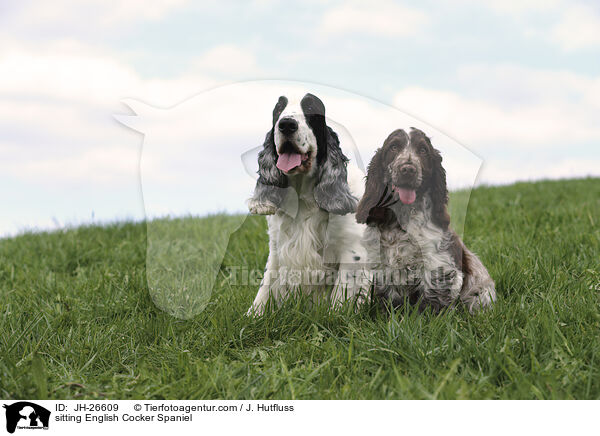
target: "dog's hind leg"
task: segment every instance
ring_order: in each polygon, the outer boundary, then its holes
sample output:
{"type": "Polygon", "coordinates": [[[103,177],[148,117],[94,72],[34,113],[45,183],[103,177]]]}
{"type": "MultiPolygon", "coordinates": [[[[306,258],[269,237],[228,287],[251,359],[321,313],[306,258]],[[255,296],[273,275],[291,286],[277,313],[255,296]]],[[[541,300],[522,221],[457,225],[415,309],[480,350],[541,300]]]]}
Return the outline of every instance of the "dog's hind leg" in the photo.
{"type": "Polygon", "coordinates": [[[496,298],[495,286],[494,282],[486,268],[475,254],[465,248],[464,255],[464,261],[466,265],[463,285],[461,290],[460,297],[461,302],[466,305],[471,313],[473,313],[491,306],[495,302],[496,298]]]}

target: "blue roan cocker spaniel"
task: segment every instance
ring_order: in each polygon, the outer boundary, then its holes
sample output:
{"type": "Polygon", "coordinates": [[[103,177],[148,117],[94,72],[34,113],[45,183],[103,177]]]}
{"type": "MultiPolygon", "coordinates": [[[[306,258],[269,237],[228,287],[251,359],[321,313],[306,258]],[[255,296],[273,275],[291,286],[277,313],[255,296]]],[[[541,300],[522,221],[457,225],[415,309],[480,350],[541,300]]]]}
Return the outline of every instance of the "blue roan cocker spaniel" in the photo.
{"type": "Polygon", "coordinates": [[[362,267],[367,253],[361,242],[366,225],[356,223],[354,213],[363,188],[362,172],[348,162],[341,149],[337,134],[326,124],[324,103],[311,93],[296,101],[281,96],[273,110],[272,127],[266,136],[263,149],[259,154],[259,176],[253,196],[247,203],[252,214],[268,215],[269,254],[263,279],[255,299],[248,312],[249,315],[261,315],[269,298],[278,304],[293,292],[302,292],[315,298],[321,296],[330,297],[333,307],[350,298],[362,304],[366,299],[366,292],[361,292],[362,267]]]}
{"type": "Polygon", "coordinates": [[[375,265],[374,284],[374,293],[382,302],[398,307],[407,302],[423,308],[430,306],[436,311],[460,301],[472,312],[491,305],[495,300],[495,285],[487,270],[475,254],[468,250],[455,232],[449,227],[450,218],[447,212],[448,197],[445,172],[440,153],[433,148],[428,137],[420,130],[411,128],[410,132],[396,130],[390,134],[369,164],[365,192],[358,206],[356,214],[357,221],[369,225],[365,238],[369,260],[375,265]]]}

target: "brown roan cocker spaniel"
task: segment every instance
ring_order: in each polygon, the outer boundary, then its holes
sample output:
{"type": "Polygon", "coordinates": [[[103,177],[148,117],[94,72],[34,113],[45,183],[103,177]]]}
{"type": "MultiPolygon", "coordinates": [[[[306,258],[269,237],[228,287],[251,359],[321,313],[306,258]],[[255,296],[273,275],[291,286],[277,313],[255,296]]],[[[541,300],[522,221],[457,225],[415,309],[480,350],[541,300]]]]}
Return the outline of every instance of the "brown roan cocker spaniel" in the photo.
{"type": "Polygon", "coordinates": [[[364,237],[370,262],[374,267],[374,294],[387,306],[400,307],[406,302],[417,305],[421,309],[431,306],[435,312],[461,301],[471,313],[491,305],[496,300],[494,283],[488,272],[476,255],[467,249],[459,237],[450,227],[450,219],[447,209],[448,197],[445,172],[440,153],[432,147],[430,140],[421,130],[411,128],[410,133],[400,129],[390,134],[369,164],[365,192],[357,207],[356,218],[358,222],[369,224],[364,237]]]}

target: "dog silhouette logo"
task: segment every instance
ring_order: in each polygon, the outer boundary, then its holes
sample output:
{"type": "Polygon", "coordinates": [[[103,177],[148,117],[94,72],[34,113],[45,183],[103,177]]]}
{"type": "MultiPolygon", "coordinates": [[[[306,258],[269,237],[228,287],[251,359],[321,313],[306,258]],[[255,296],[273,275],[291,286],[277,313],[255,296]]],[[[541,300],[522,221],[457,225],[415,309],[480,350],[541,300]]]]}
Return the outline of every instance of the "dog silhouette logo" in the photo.
{"type": "Polygon", "coordinates": [[[45,408],[34,403],[22,401],[7,405],[2,405],[6,410],[6,428],[9,433],[14,433],[17,428],[22,429],[48,429],[50,416],[51,412],[45,408]]]}
{"type": "MultiPolygon", "coordinates": [[[[256,205],[246,208],[248,198],[255,189],[259,178],[259,155],[264,149],[265,134],[272,128],[273,105],[281,95],[302,97],[309,92],[318,95],[328,112],[327,123],[338,137],[343,154],[356,166],[358,185],[364,185],[364,162],[369,161],[390,131],[402,126],[412,126],[435,136],[436,146],[444,156],[450,189],[461,189],[474,186],[481,164],[481,159],[452,139],[423,122],[389,105],[341,90],[313,83],[267,80],[232,83],[202,92],[169,108],[156,107],[138,100],[126,99],[121,102],[128,107],[127,113],[114,115],[117,121],[143,135],[139,167],[146,221],[146,278],[150,297],[156,306],[170,315],[182,319],[191,319],[204,310],[211,300],[213,291],[223,286],[238,285],[235,272],[228,277],[222,273],[230,267],[247,268],[247,259],[239,258],[234,265],[225,259],[231,236],[241,228],[249,214],[248,210],[273,212],[271,205],[256,205]],[[200,222],[195,219],[201,217],[207,221],[200,222]],[[174,128],[182,134],[173,134],[174,128]]],[[[266,186],[277,199],[276,213],[286,215],[295,221],[301,200],[296,188],[275,184],[266,186]]],[[[468,195],[468,190],[452,209],[453,229],[461,236],[467,212],[468,195]]],[[[334,244],[325,244],[322,256],[324,264],[335,263],[334,244]]]]}

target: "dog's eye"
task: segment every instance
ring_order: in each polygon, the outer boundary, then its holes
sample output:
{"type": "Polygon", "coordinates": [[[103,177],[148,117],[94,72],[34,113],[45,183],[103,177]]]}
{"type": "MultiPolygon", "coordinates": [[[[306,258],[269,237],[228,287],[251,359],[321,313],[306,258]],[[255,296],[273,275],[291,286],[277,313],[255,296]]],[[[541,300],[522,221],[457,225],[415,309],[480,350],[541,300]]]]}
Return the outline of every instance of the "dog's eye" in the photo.
{"type": "Polygon", "coordinates": [[[427,150],[426,147],[422,146],[419,149],[419,154],[427,154],[427,150]]]}

